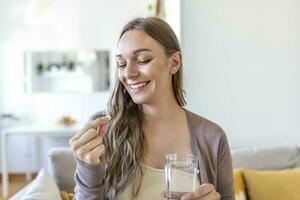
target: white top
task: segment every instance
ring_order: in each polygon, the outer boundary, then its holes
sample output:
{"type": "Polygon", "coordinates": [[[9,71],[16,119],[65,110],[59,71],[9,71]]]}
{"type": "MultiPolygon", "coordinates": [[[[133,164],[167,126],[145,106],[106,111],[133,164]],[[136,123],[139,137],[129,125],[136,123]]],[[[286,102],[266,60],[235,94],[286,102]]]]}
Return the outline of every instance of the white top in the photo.
{"type": "MultiPolygon", "coordinates": [[[[163,169],[158,169],[143,165],[144,169],[144,175],[142,179],[142,183],[137,198],[134,200],[165,200],[165,198],[161,197],[160,192],[166,191],[165,170],[163,169]]],[[[175,170],[171,176],[176,184],[172,186],[177,189],[175,191],[181,192],[186,191],[184,192],[189,192],[191,187],[195,189],[197,185],[200,185],[199,179],[198,179],[196,174],[192,175],[181,171],[175,170]]],[[[124,191],[119,193],[116,200],[126,200],[131,199],[131,184],[124,191]]]]}

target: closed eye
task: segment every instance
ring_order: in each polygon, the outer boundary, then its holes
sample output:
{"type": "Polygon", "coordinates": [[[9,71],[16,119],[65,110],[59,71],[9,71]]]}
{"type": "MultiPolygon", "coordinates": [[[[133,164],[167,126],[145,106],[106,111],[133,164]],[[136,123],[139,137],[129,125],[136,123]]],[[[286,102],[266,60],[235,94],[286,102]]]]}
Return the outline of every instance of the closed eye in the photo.
{"type": "Polygon", "coordinates": [[[140,60],[137,62],[141,65],[144,65],[149,63],[152,59],[147,59],[149,60],[140,60]]]}
{"type": "Polygon", "coordinates": [[[123,68],[126,67],[126,64],[122,64],[118,65],[119,68],[123,68]]]}
{"type": "Polygon", "coordinates": [[[117,63],[117,65],[119,68],[123,68],[126,67],[126,63],[124,62],[119,62],[121,63],[117,63]]]}
{"type": "MultiPolygon", "coordinates": [[[[152,59],[147,59],[149,60],[137,60],[137,63],[140,65],[145,65],[149,63],[152,59]]],[[[120,63],[119,65],[118,63],[118,68],[125,68],[127,64],[126,63],[124,64],[120,63]]]]}

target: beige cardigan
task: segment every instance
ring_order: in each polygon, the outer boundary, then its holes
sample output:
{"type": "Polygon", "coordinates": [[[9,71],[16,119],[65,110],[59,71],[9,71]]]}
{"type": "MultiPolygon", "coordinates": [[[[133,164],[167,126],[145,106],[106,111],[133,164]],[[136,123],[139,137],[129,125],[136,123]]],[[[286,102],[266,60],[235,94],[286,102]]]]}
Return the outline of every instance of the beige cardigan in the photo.
{"type": "MultiPolygon", "coordinates": [[[[199,157],[199,168],[200,172],[198,177],[201,184],[204,183],[209,183],[214,185],[217,192],[219,192],[221,196],[221,200],[234,200],[233,176],[231,154],[225,133],[218,125],[200,116],[186,110],[187,119],[192,142],[191,147],[193,153],[199,157]]],[[[105,161],[96,166],[91,166],[77,159],[76,158],[77,164],[75,175],[76,188],[75,186],[75,200],[102,200],[106,199],[103,194],[105,189],[104,175],[105,171],[105,161]]],[[[103,113],[98,113],[91,118],[94,119],[103,116],[103,113]]]]}

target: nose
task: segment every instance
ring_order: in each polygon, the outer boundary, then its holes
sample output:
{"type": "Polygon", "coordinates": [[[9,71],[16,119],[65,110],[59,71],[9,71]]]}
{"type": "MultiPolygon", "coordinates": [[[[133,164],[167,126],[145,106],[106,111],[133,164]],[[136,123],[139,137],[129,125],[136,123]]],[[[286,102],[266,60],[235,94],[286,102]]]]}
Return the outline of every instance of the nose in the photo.
{"type": "Polygon", "coordinates": [[[126,78],[127,79],[133,78],[139,76],[140,73],[139,70],[138,66],[133,63],[128,63],[125,69],[124,74],[124,75],[126,78]]]}

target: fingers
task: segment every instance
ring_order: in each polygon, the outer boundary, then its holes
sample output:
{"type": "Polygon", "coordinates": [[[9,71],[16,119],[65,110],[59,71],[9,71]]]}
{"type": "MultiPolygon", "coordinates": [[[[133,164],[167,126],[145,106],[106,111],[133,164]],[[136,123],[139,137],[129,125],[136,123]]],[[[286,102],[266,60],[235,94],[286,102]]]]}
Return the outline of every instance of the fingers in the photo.
{"type": "Polygon", "coordinates": [[[90,141],[98,136],[98,135],[97,131],[93,129],[88,129],[90,130],[86,131],[84,135],[78,139],[74,141],[71,143],[71,147],[73,151],[76,151],[81,147],[90,141]]]}
{"type": "Polygon", "coordinates": [[[185,194],[181,199],[184,200],[194,200],[198,199],[205,200],[216,200],[220,199],[220,195],[216,192],[214,186],[210,184],[203,184],[194,192],[185,194]]]}
{"type": "Polygon", "coordinates": [[[109,122],[111,117],[107,116],[105,117],[99,118],[93,121],[88,124],[70,139],[69,143],[75,156],[79,159],[87,163],[92,165],[101,163],[100,162],[100,156],[102,156],[103,155],[105,151],[105,147],[102,143],[103,137],[105,133],[109,122]]]}
{"type": "Polygon", "coordinates": [[[71,144],[72,143],[76,140],[80,138],[84,133],[90,129],[94,129],[97,130],[100,125],[100,127],[108,123],[110,120],[111,119],[110,116],[105,116],[107,117],[102,117],[90,122],[70,139],[69,143],[71,144]]]}
{"type": "Polygon", "coordinates": [[[185,192],[176,192],[168,191],[170,192],[163,191],[162,193],[161,191],[161,196],[165,198],[172,199],[179,199],[177,200],[181,199],[181,197],[185,194],[187,193],[185,192]]]}
{"type": "Polygon", "coordinates": [[[85,163],[87,163],[91,165],[96,165],[100,163],[100,158],[105,152],[105,146],[102,144],[99,145],[95,147],[95,148],[84,155],[82,159],[85,163]]]}
{"type": "Polygon", "coordinates": [[[99,125],[97,131],[98,135],[102,138],[103,138],[105,134],[109,124],[108,122],[102,125],[99,125]]]}
{"type": "Polygon", "coordinates": [[[211,192],[202,197],[198,197],[191,199],[194,200],[220,200],[221,198],[220,194],[219,193],[215,191],[211,191],[211,192]]]}
{"type": "Polygon", "coordinates": [[[77,149],[75,149],[76,154],[80,157],[82,158],[84,155],[91,151],[102,143],[102,139],[99,137],[97,137],[93,139],[87,143],[81,146],[77,149]]]}
{"type": "Polygon", "coordinates": [[[80,148],[76,149],[73,149],[73,151],[76,157],[81,160],[88,164],[92,165],[99,164],[100,162],[100,158],[105,152],[105,147],[102,143],[102,138],[98,136],[96,136],[96,137],[84,144],[85,145],[77,146],[80,148]]]}

